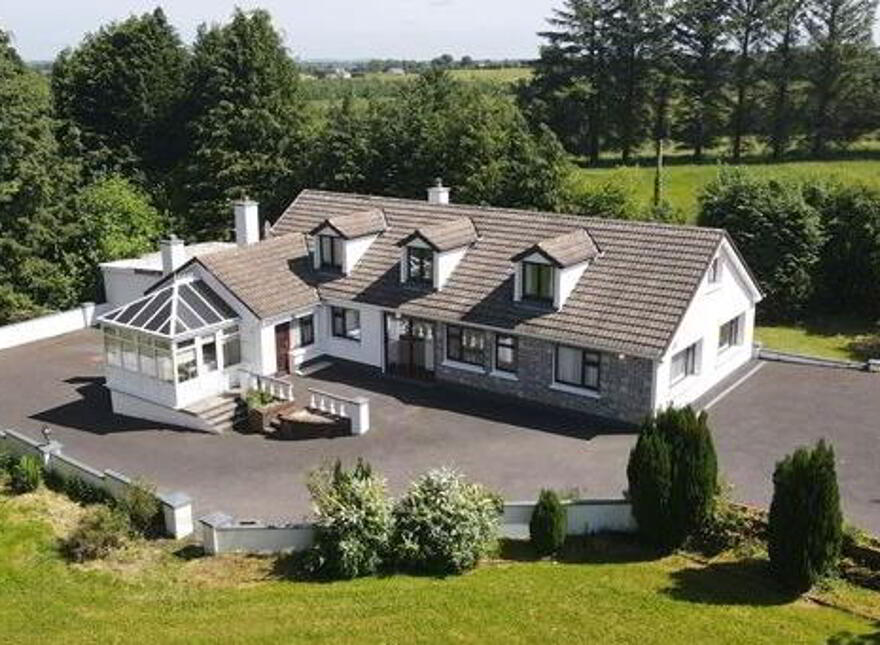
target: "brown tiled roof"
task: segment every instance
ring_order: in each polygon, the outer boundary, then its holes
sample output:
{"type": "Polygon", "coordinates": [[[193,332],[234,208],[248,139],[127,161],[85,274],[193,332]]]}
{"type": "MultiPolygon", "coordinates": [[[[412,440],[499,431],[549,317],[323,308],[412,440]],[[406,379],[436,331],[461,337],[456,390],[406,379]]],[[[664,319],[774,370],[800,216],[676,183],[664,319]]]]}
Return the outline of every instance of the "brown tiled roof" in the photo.
{"type": "Polygon", "coordinates": [[[559,267],[567,267],[593,260],[601,254],[599,249],[586,229],[579,228],[574,230],[542,241],[515,255],[511,260],[517,262],[536,252],[542,255],[559,267]]]}
{"type": "Polygon", "coordinates": [[[356,212],[330,217],[309,232],[316,235],[324,226],[329,226],[345,239],[352,239],[382,232],[386,230],[386,222],[384,214],[380,208],[371,208],[356,212]]]}
{"type": "Polygon", "coordinates": [[[447,221],[420,227],[398,242],[399,247],[408,244],[412,239],[419,237],[429,244],[434,250],[441,252],[460,248],[474,243],[477,239],[477,232],[471,219],[467,217],[461,217],[447,221]]]}
{"type": "Polygon", "coordinates": [[[200,263],[229,289],[234,295],[261,319],[319,302],[316,288],[301,277],[307,274],[311,265],[304,237],[301,233],[290,233],[267,239],[249,246],[217,252],[195,259],[200,263]]]}
{"type": "MultiPolygon", "coordinates": [[[[724,235],[722,230],[461,205],[441,205],[418,201],[305,190],[291,204],[272,228],[276,234],[307,232],[326,219],[364,209],[382,208],[389,227],[369,248],[352,274],[321,282],[319,287],[322,297],[368,303],[425,318],[484,325],[598,349],[655,358],[663,354],[724,235]],[[586,269],[561,311],[531,308],[513,301],[513,268],[511,256],[543,239],[569,233],[575,228],[586,228],[602,252],[586,269]],[[409,289],[399,283],[397,241],[428,222],[448,221],[470,217],[481,236],[466,253],[441,291],[427,292],[409,289]]],[[[303,280],[310,281],[311,270],[307,265],[303,280]]]]}

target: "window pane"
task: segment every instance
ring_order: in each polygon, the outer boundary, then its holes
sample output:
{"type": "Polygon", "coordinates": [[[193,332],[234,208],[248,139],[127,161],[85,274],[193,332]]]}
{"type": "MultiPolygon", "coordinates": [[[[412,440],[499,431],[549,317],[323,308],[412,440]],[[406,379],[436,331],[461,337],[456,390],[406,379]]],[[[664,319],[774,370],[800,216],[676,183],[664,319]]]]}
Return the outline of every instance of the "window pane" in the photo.
{"type": "Polygon", "coordinates": [[[238,365],[241,361],[241,355],[240,336],[227,337],[223,342],[223,348],[224,366],[227,367],[238,365]]]}
{"type": "Polygon", "coordinates": [[[198,374],[197,369],[196,352],[194,346],[193,348],[185,349],[177,353],[177,378],[178,382],[184,382],[195,378],[198,374]]]}
{"type": "Polygon", "coordinates": [[[138,371],[138,362],[136,344],[134,340],[126,340],[122,342],[122,365],[125,369],[133,371],[138,371]]]}
{"type": "Polygon", "coordinates": [[[553,274],[552,267],[548,266],[541,266],[539,271],[540,275],[539,292],[540,297],[548,299],[552,299],[553,295],[553,288],[552,281],[553,274]]]}
{"type": "Polygon", "coordinates": [[[141,337],[139,344],[139,355],[140,371],[146,375],[155,378],[156,376],[156,371],[155,350],[150,339],[146,337],[141,337]]]}
{"type": "Polygon", "coordinates": [[[559,346],[557,350],[557,380],[564,383],[579,385],[581,383],[582,365],[582,360],[583,354],[582,350],[563,346],[559,346]]]}
{"type": "Polygon", "coordinates": [[[173,374],[172,359],[170,351],[156,350],[156,359],[158,378],[163,381],[168,382],[173,382],[173,374]]]}
{"type": "Polygon", "coordinates": [[[313,316],[310,315],[299,319],[300,341],[300,346],[303,347],[310,345],[314,343],[314,321],[313,316]]]}
{"type": "Polygon", "coordinates": [[[517,338],[510,336],[497,335],[496,338],[496,369],[504,371],[516,371],[517,367],[517,338]]]}
{"type": "Polygon", "coordinates": [[[218,369],[217,352],[217,346],[212,336],[210,341],[205,342],[204,339],[201,347],[202,351],[202,362],[206,371],[214,371],[218,369]]]}
{"type": "Polygon", "coordinates": [[[360,339],[360,331],[359,310],[346,309],[345,312],[345,331],[347,338],[360,339]]]}

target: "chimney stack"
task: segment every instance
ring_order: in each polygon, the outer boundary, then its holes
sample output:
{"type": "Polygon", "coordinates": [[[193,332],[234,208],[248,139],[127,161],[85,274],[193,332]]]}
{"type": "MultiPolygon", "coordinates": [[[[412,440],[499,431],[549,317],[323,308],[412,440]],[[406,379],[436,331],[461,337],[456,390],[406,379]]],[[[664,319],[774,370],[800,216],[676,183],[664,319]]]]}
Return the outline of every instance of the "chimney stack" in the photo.
{"type": "Polygon", "coordinates": [[[168,275],[172,273],[182,266],[186,262],[185,246],[183,241],[172,234],[168,239],[160,241],[160,248],[162,263],[162,269],[163,275],[168,275]]]}
{"type": "Polygon", "coordinates": [[[250,245],[258,242],[260,238],[259,221],[259,207],[258,203],[246,198],[245,199],[234,202],[235,228],[236,243],[239,247],[250,245]]]}
{"type": "Polygon", "coordinates": [[[450,198],[450,188],[444,187],[441,178],[436,178],[434,186],[428,188],[428,202],[432,204],[439,204],[444,205],[449,204],[450,198]]]}

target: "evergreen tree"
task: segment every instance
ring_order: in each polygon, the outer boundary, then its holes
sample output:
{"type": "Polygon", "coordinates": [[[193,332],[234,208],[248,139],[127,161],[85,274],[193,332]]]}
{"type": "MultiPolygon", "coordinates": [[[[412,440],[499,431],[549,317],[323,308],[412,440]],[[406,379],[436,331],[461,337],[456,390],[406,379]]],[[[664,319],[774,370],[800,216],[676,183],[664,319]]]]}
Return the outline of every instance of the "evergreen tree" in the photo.
{"type": "Polygon", "coordinates": [[[303,179],[304,138],[310,122],[298,92],[299,78],[297,67],[286,51],[268,13],[260,10],[247,13],[237,9],[227,25],[201,26],[198,31],[187,76],[187,150],[182,170],[189,228],[194,237],[205,239],[231,236],[228,201],[247,195],[260,201],[264,213],[272,217],[284,207],[303,179]]]}
{"type": "Polygon", "coordinates": [[[695,161],[702,160],[705,148],[710,146],[721,131],[726,107],[724,87],[728,73],[730,57],[726,41],[729,3],[725,0],[679,0],[673,7],[675,30],[679,61],[682,77],[682,91],[683,97],[677,137],[692,147],[695,161]]]}
{"type": "Polygon", "coordinates": [[[119,172],[154,189],[154,185],[179,157],[179,111],[182,94],[186,52],[175,30],[168,22],[162,10],[158,7],[153,12],[102,27],[97,33],[89,34],[75,50],[62,52],[53,67],[52,87],[59,118],[79,137],[78,151],[84,156],[87,170],[92,177],[119,172]]]}
{"type": "Polygon", "coordinates": [[[729,23],[730,34],[736,46],[736,55],[734,81],[735,95],[731,127],[732,141],[732,154],[734,163],[739,163],[742,152],[742,139],[746,133],[753,130],[754,124],[752,120],[753,105],[750,93],[757,81],[754,69],[755,65],[755,58],[761,54],[770,34],[770,17],[774,14],[778,0],[734,0],[730,3],[729,16],[729,23]]]}
{"type": "Polygon", "coordinates": [[[803,21],[807,0],[777,0],[774,10],[769,18],[771,38],[774,44],[767,57],[765,68],[765,76],[772,88],[771,108],[768,110],[770,127],[768,135],[773,157],[776,161],[781,159],[791,142],[798,119],[793,87],[795,81],[800,75],[797,68],[800,61],[797,52],[803,37],[803,21]]]}
{"type": "Polygon", "coordinates": [[[653,419],[643,424],[636,444],[630,453],[627,469],[629,497],[640,534],[650,543],[663,548],[668,547],[671,542],[670,500],[672,481],[672,470],[670,450],[663,436],[658,432],[653,419]]]}
{"type": "Polygon", "coordinates": [[[370,184],[368,175],[374,163],[369,116],[366,110],[357,110],[352,96],[348,95],[339,106],[334,107],[329,113],[326,126],[319,133],[315,140],[316,151],[312,162],[310,185],[323,189],[353,192],[367,193],[376,188],[370,184]]]}
{"type": "Polygon", "coordinates": [[[537,553],[542,556],[551,555],[558,552],[564,544],[567,532],[567,525],[566,510],[557,494],[553,490],[543,489],[540,494],[538,501],[532,513],[529,524],[530,534],[530,540],[537,553]]]}
{"type": "Polygon", "coordinates": [[[774,493],[770,508],[768,527],[768,547],[771,569],[778,580],[793,592],[802,593],[810,589],[820,577],[829,573],[838,561],[842,542],[842,515],[832,447],[821,440],[814,449],[800,448],[777,464],[773,475],[774,493]]]}
{"type": "Polygon", "coordinates": [[[812,140],[812,151],[815,156],[825,154],[830,143],[853,140],[869,126],[857,122],[860,112],[847,109],[863,89],[864,73],[872,42],[872,28],[879,0],[810,0],[807,6],[806,27],[812,48],[809,68],[812,140]]]}

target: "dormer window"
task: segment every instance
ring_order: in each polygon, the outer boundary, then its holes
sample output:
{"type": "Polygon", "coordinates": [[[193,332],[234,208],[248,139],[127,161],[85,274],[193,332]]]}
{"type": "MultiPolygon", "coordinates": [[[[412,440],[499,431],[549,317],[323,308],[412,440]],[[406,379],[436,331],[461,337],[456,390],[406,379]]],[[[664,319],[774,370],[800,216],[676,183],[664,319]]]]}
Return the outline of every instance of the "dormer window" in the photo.
{"type": "Polygon", "coordinates": [[[514,300],[518,302],[536,303],[553,306],[557,310],[561,310],[569,296],[590,264],[602,254],[587,230],[582,228],[541,241],[512,257],[511,261],[515,263],[514,284],[514,300]]]}
{"type": "Polygon", "coordinates": [[[329,270],[349,275],[377,237],[386,230],[387,226],[383,210],[374,209],[333,217],[325,220],[310,232],[314,240],[313,265],[316,270],[329,270]]]}
{"type": "Polygon", "coordinates": [[[343,252],[342,239],[338,237],[327,235],[318,235],[319,245],[320,267],[326,270],[341,271],[343,264],[343,252]]]}
{"type": "Polygon", "coordinates": [[[407,257],[408,275],[408,282],[416,284],[433,284],[434,276],[434,252],[431,248],[411,247],[406,248],[407,257]]]}
{"type": "Polygon", "coordinates": [[[552,303],[554,299],[554,267],[549,264],[526,261],[521,262],[522,270],[522,299],[540,302],[552,303]]]}
{"type": "Polygon", "coordinates": [[[426,285],[438,290],[442,289],[467,251],[477,240],[476,230],[470,218],[456,218],[418,229],[396,243],[401,247],[400,281],[405,284],[426,285]]]}

